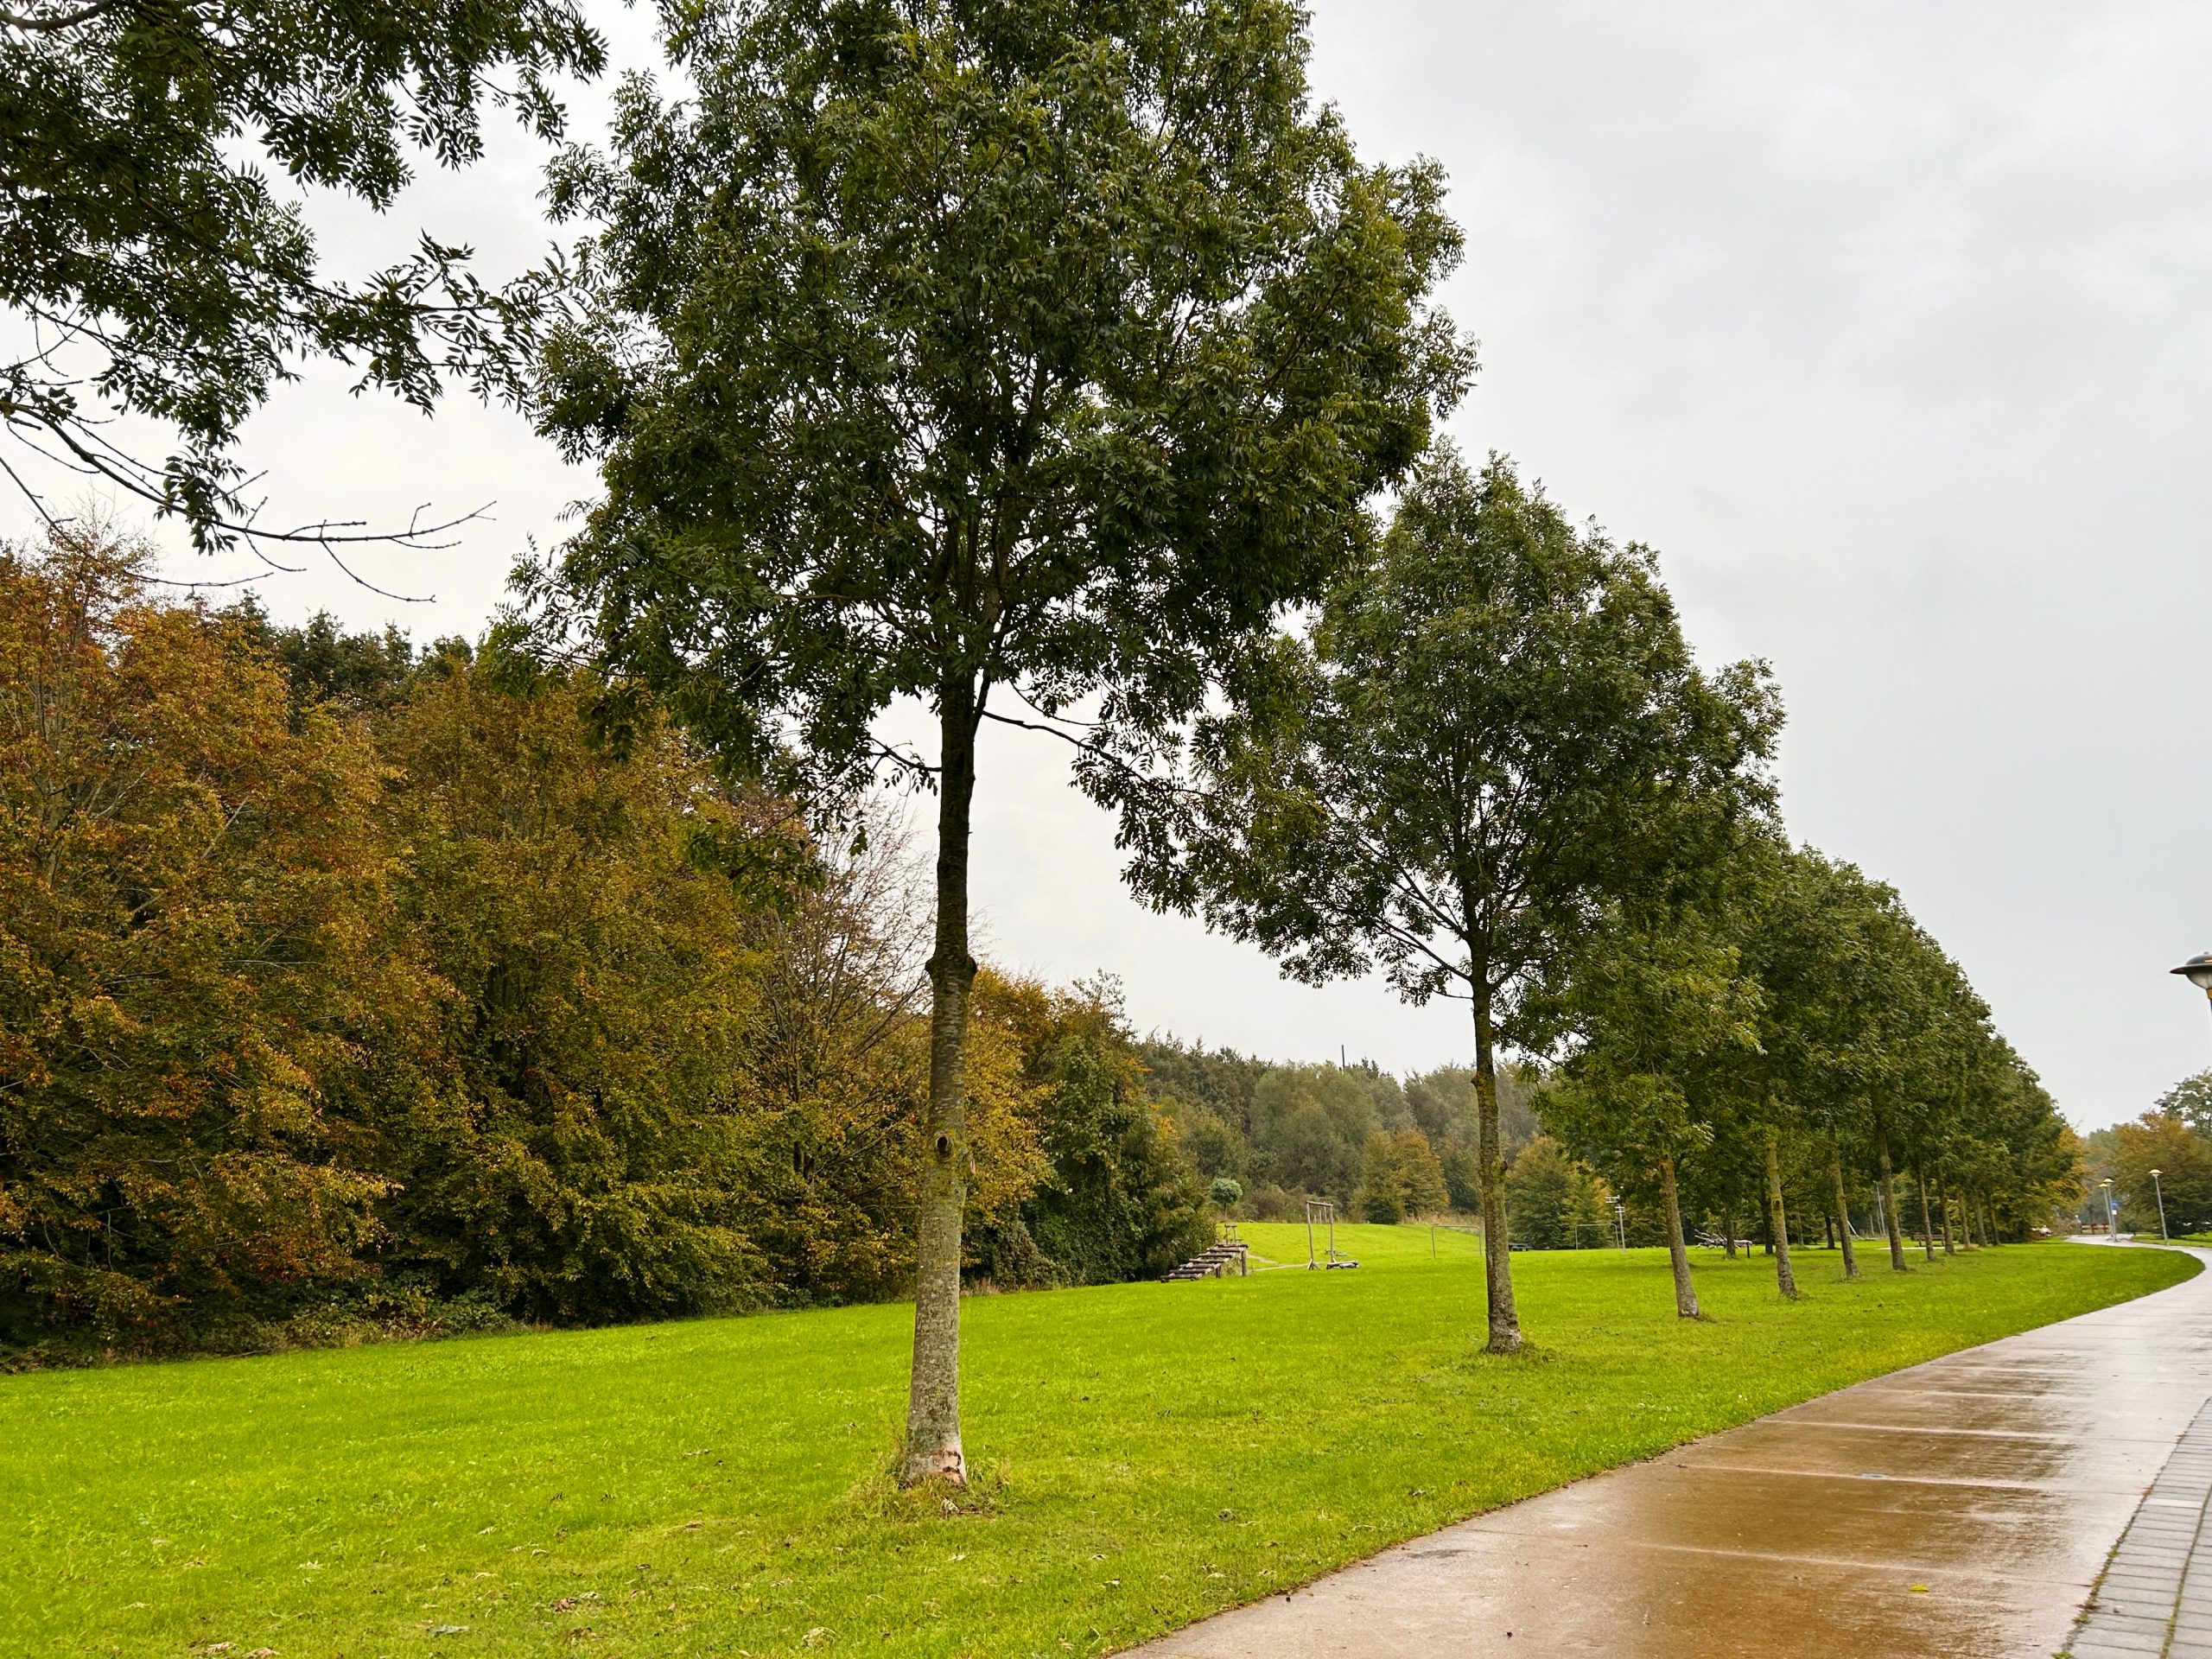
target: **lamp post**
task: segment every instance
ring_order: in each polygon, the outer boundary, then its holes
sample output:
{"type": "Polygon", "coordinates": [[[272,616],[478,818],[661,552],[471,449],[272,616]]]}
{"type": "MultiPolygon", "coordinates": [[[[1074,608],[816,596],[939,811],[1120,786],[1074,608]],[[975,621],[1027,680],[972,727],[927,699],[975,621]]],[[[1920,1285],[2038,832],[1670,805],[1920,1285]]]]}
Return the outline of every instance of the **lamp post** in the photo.
{"type": "Polygon", "coordinates": [[[2153,1180],[2159,1218],[2162,1242],[2170,1242],[2165,1216],[2163,1206],[2162,1185],[2160,1179],[2162,1172],[2155,1167],[2149,1172],[2153,1180]]]}
{"type": "Polygon", "coordinates": [[[1620,1252],[1625,1254],[1624,1210],[1624,1201],[1617,1198],[1613,1202],[1612,1206],[1616,1212],[1618,1235],[1620,1252]]]}
{"type": "Polygon", "coordinates": [[[2111,1178],[2103,1178],[2100,1184],[2103,1191],[2107,1216],[2107,1242],[2115,1242],[2117,1237],[2116,1207],[2111,1178]]]}
{"type": "Polygon", "coordinates": [[[2209,1001],[2212,1001],[2212,950],[2200,952],[2182,964],[2171,969],[2171,973],[2186,978],[2191,984],[2206,992],[2209,1001]]]}

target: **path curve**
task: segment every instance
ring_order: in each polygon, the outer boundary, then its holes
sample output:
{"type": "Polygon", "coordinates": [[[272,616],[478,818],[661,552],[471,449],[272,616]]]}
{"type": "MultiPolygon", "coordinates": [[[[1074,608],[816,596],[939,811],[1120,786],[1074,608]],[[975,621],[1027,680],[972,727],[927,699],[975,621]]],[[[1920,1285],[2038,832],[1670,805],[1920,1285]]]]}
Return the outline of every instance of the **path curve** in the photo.
{"type": "Polygon", "coordinates": [[[2165,1290],[1871,1380],[1410,1541],[1296,1592],[1214,1617],[1135,1650],[1143,1659],[1444,1659],[1605,1655],[1621,1659],[2047,1659],[2064,1645],[2115,1543],[2212,1393],[2212,1271],[2165,1290]]]}

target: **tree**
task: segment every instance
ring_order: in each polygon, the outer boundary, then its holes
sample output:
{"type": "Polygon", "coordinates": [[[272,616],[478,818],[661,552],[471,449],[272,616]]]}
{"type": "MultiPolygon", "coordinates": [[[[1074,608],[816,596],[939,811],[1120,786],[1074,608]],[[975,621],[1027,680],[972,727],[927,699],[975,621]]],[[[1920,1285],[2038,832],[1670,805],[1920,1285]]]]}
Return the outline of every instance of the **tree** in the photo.
{"type": "Polygon", "coordinates": [[[511,687],[480,667],[419,678],[384,731],[380,755],[395,771],[383,807],[404,858],[391,879],[402,950],[436,977],[442,1015],[420,1063],[431,1085],[380,1116],[378,1167],[395,1188],[379,1212],[393,1237],[389,1255],[452,1295],[481,1288],[518,1317],[569,1323],[740,1308],[776,1300],[755,1213],[765,1116],[742,1089],[747,1054],[760,1045],[762,963],[751,920],[761,899],[692,853],[702,842],[754,833],[671,732],[648,729],[622,754],[593,750],[580,716],[595,688],[565,673],[511,687]]]}
{"type": "Polygon", "coordinates": [[[1145,1068],[1122,1018],[1119,986],[1107,979],[1080,982],[1071,991],[1054,993],[1033,982],[1007,980],[988,972],[978,980],[978,1019],[1002,1025],[1013,1037],[1032,1103],[1025,1114],[1034,1125],[1043,1164],[1029,1192],[1000,1230],[1020,1228],[1034,1246],[1040,1281],[1082,1285],[1157,1276],[1207,1247],[1214,1236],[1198,1173],[1179,1145],[1174,1129],[1145,1086],[1145,1068]]]}
{"type": "Polygon", "coordinates": [[[1442,1170],[1425,1135],[1416,1128],[1408,1127],[1390,1135],[1376,1129],[1366,1137],[1356,1206],[1363,1220],[1392,1225],[1446,1209],[1449,1199],[1442,1170]]]}
{"type": "Polygon", "coordinates": [[[1791,1103],[1799,1116],[1816,1127],[1826,1142],[1834,1220],[1840,1233],[1846,1279],[1859,1276],[1844,1171],[1845,1146],[1865,1133],[1870,1063],[1862,1065],[1856,1045],[1865,1007],[1853,998],[1863,973],[1863,944],[1853,924],[1859,893],[1846,874],[1809,851],[1777,848],[1773,866],[1748,943],[1750,964],[1766,996],[1759,1037],[1765,1081],[1773,1093],[1791,1103]]]}
{"type": "Polygon", "coordinates": [[[2212,1069],[2183,1078],[2160,1096],[2155,1109],[2178,1116],[2199,1132],[2212,1134],[2212,1069]]]}
{"type": "Polygon", "coordinates": [[[1514,1238],[1538,1249],[1567,1249],[1592,1247],[1605,1243],[1610,1231],[1605,1209],[1611,1199],[1601,1180],[1548,1135],[1540,1135],[1520,1153],[1509,1169],[1506,1183],[1508,1211],[1514,1238]]]}
{"type": "Polygon", "coordinates": [[[1220,665],[1363,544],[1366,501],[1411,463],[1471,362],[1427,296],[1459,252],[1435,169],[1363,167],[1335,114],[1310,104],[1302,14],[1286,0],[968,6],[946,0],[727,0],[671,10],[670,54],[697,97],[667,104],[643,77],[624,84],[609,154],[574,150],[554,170],[554,210],[604,226],[581,246],[569,311],[542,340],[542,421],[572,457],[598,460],[607,493],[536,591],[547,624],[581,621],[612,684],[605,715],[617,731],[641,698],[660,697],[726,766],[824,804],[887,765],[928,781],[938,796],[931,1058],[905,1482],[965,1480],[958,1416],[958,1268],[968,1160],[962,1073],[975,966],[968,942],[970,817],[981,722],[1043,726],[1077,745],[1087,785],[1107,798],[1202,702],[1220,665]],[[875,721],[898,698],[925,704],[938,729],[934,760],[887,747],[875,721]],[[1060,719],[1090,697],[1093,724],[1060,719]]]}
{"type": "Polygon", "coordinates": [[[1777,1086],[1819,1116],[1837,1147],[1832,1165],[1840,1221],[1847,1226],[1840,1137],[1862,1133],[1876,1170],[1891,1268],[1904,1272],[1902,1224],[1895,1180],[1894,1154],[1910,1145],[1933,1090],[1942,1084],[1932,1048],[1942,1001],[1958,980],[1955,969],[1913,922],[1893,888],[1869,880],[1858,870],[1807,849],[1786,854],[1755,945],[1756,967],[1773,999],[1765,1035],[1777,1086]]]}
{"type": "MultiPolygon", "coordinates": [[[[327,276],[301,211],[270,186],[270,172],[385,208],[410,178],[411,151],[458,168],[480,153],[480,106],[511,104],[531,130],[550,138],[561,129],[551,77],[599,71],[604,48],[571,0],[426,0],[399,6],[362,0],[262,0],[239,8],[197,0],[21,0],[0,15],[0,105],[8,111],[0,177],[0,303],[27,325],[28,344],[0,369],[0,420],[18,440],[186,520],[202,545],[235,537],[250,521],[232,448],[241,425],[302,354],[359,365],[362,379],[428,408],[447,367],[480,358],[504,308],[465,272],[466,251],[424,238],[413,258],[352,283],[327,276]],[[183,448],[162,464],[130,455],[103,429],[116,412],[149,416],[179,431],[183,448]]],[[[327,525],[278,534],[310,541],[362,539],[327,525]]]]}
{"type": "Polygon", "coordinates": [[[1680,1192],[1682,1161],[1713,1141],[1713,1116],[1732,1083],[1730,1062],[1755,1046],[1761,993],[1742,973],[1737,950],[1699,929],[1695,912],[1685,910],[1653,926],[1618,925],[1592,936],[1580,950],[1556,1014],[1572,1037],[1573,1049],[1556,1084],[1540,1096],[1540,1115],[1566,1145],[1593,1165],[1617,1187],[1656,1200],[1662,1213],[1679,1318],[1703,1318],[1692,1279],[1680,1192]]]}
{"type": "Polygon", "coordinates": [[[434,987],[383,935],[390,871],[377,826],[380,765],[363,734],[320,714],[292,730],[285,680],[225,618],[147,597],[151,550],[75,526],[36,551],[0,547],[0,1341],[76,1332],[131,1351],[175,1346],[188,1329],[283,1314],[302,1297],[359,1281],[389,1185],[378,1168],[365,1120],[377,1103],[417,1090],[404,1058],[434,1012],[434,987]]]}
{"type": "Polygon", "coordinates": [[[2201,1230],[2212,1218],[2212,1138],[2171,1109],[2161,1107],[2091,1137],[2099,1155],[2095,1174],[2113,1179],[2124,1227],[2139,1233],[2154,1233],[2159,1226],[2158,1202],[2162,1194],[2167,1230],[2175,1236],[2201,1230]],[[2150,1171],[2160,1172],[2155,1183],[2150,1171]]]}
{"type": "Polygon", "coordinates": [[[1776,716],[1764,671],[1746,664],[1710,677],[1694,665],[1649,551],[1574,529],[1557,506],[1496,457],[1478,474],[1441,448],[1417,469],[1379,553],[1332,588],[1309,642],[1285,636],[1274,645],[1271,683],[1200,730],[1198,757],[1209,793],[1179,868],[1151,872],[1152,891],[1166,899],[1197,896],[1211,921],[1281,957],[1287,972],[1312,982],[1379,967],[1406,998],[1465,997],[1471,1014],[1490,1349],[1510,1352],[1522,1341],[1511,1286],[1498,1102],[1499,1048],[1528,1039],[1521,1009],[1615,897],[1657,886],[1684,857],[1682,800],[1761,802],[1776,716]]]}

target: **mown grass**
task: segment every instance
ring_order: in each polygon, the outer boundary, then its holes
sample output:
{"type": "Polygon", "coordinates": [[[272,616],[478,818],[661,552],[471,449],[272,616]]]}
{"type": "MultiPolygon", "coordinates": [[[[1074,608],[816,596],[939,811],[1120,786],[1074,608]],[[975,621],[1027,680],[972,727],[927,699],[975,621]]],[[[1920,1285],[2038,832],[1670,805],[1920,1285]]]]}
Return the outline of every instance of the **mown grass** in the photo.
{"type": "MultiPolygon", "coordinates": [[[[1480,1276],[1471,1240],[1419,1230],[1338,1229],[1362,1269],[973,1299],[966,1309],[966,1413],[976,1491],[954,1512],[893,1492],[885,1478],[902,1414],[907,1310],[893,1306],[0,1379],[0,1643],[7,1652],[246,1655],[867,1653],[907,1656],[1096,1654],[1295,1583],[1409,1535],[1876,1373],[2160,1287],[2197,1270],[2179,1252],[2015,1246],[1844,1286],[1830,1254],[1800,1258],[1809,1300],[1783,1306],[1764,1260],[1699,1262],[1711,1325],[1675,1320],[1661,1252],[1517,1255],[1516,1281],[1535,1353],[1506,1360],[1479,1353],[1480,1276]]],[[[1303,1262],[1303,1229],[1251,1229],[1267,1255],[1303,1262]]]]}

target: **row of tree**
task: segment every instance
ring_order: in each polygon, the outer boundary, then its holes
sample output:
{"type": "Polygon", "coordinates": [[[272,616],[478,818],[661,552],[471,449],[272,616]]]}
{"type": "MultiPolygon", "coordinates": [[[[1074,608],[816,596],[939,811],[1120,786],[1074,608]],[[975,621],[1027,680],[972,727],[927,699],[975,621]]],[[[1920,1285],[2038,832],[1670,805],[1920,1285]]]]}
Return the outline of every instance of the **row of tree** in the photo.
{"type": "Polygon", "coordinates": [[[1751,1199],[1774,1251],[1780,1289],[1794,1296],[1789,1193],[1808,1199],[1840,1246],[1845,1276],[1857,1275],[1853,1212],[1864,1213],[1884,1239],[1890,1267],[1903,1271],[1910,1222],[1897,1174],[1908,1170],[1923,1247],[2024,1237],[2051,1219],[2079,1186],[2080,1149],[2037,1079],[1999,1035],[1957,965],[1910,919],[1894,891],[1816,853],[1753,835],[1707,875],[1700,893],[1659,906],[1624,906],[1585,943],[1548,1005],[1567,1053],[1558,1085],[1542,1096],[1545,1122],[1623,1190],[1655,1206],[1666,1226],[1680,1313],[1699,1314],[1684,1240],[1684,1207],[1715,1217],[1729,1239],[1751,1199]]]}
{"type": "Polygon", "coordinates": [[[1982,1237],[2038,1224],[2078,1162],[2069,1132],[1956,967],[1912,920],[1892,890],[1783,838],[1768,764],[1780,717],[1771,686],[1757,664],[1707,673],[1694,664],[1649,554],[1580,527],[1497,459],[1477,473],[1441,448],[1418,464],[1378,550],[1331,587],[1310,632],[1277,636],[1232,710],[1201,723],[1196,744],[1201,801],[1146,847],[1139,876],[1160,899],[1192,902],[1311,981],[1379,969],[1411,1000],[1460,997],[1472,1014],[1476,1149],[1489,1278],[1489,1346],[1509,1352],[1522,1340],[1512,1292],[1506,1160],[1499,1131],[1500,1047],[1558,1060],[1534,1108],[1558,1140],[1661,1218],[1674,1266],[1678,1312],[1696,1318],[1685,1216],[1713,1215],[1732,1246],[1745,1198],[1756,1194],[1784,1292],[1794,1294],[1783,1168],[1793,1160],[1824,1161],[1823,1205],[1841,1232],[1846,1274],[1856,1273],[1847,1166],[1875,1180],[1892,1266],[1904,1268],[1896,1165],[1909,1163],[1920,1201],[1982,1237]]]}

